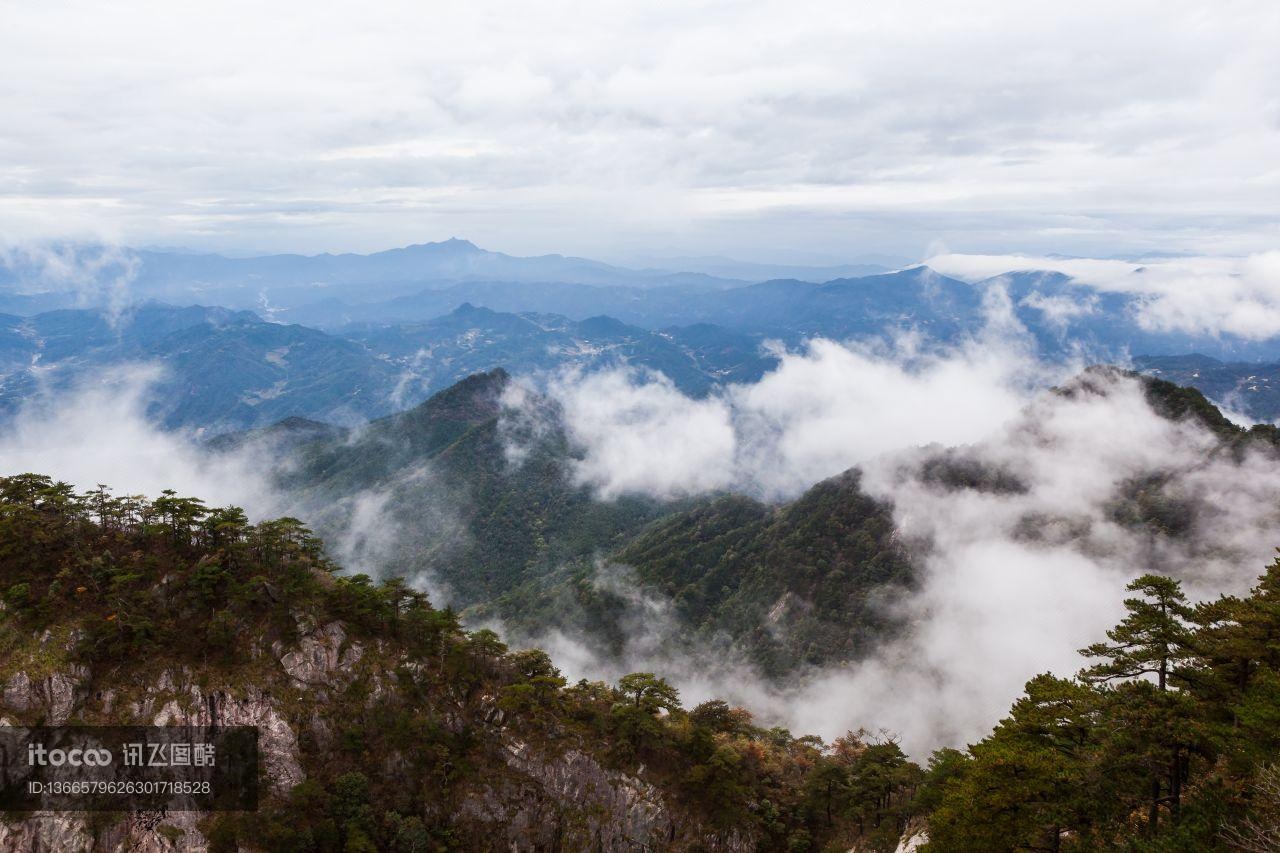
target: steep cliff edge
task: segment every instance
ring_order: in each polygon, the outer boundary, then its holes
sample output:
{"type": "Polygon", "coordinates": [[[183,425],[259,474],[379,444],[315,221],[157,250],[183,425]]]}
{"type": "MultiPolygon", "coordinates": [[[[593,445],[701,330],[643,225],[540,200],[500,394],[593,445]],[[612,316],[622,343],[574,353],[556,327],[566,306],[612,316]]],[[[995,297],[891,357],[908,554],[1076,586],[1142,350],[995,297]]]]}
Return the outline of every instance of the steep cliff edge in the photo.
{"type": "MultiPolygon", "coordinates": [[[[350,625],[338,619],[318,626],[298,611],[295,640],[257,646],[230,666],[168,665],[161,659],[123,667],[77,665],[77,642],[46,631],[6,662],[2,724],[252,725],[258,728],[266,807],[262,816],[207,817],[196,813],[126,815],[105,824],[82,815],[44,814],[0,824],[0,850],[201,850],[226,848],[226,841],[269,849],[323,845],[324,825],[297,834],[286,825],[302,798],[319,794],[344,777],[325,765],[331,758],[355,768],[367,780],[369,808],[391,801],[410,815],[419,807],[448,828],[438,840],[461,849],[627,849],[635,845],[720,850],[751,850],[755,840],[749,832],[718,832],[683,808],[671,806],[671,794],[635,768],[622,769],[598,754],[604,745],[572,727],[525,725],[505,708],[501,689],[518,684],[499,658],[474,657],[461,634],[450,638],[460,647],[442,651],[460,668],[477,667],[476,681],[454,687],[438,682],[440,672],[391,639],[349,636],[350,625]],[[396,780],[419,789],[392,793],[396,780]]],[[[435,849],[417,844],[434,836],[425,821],[400,832],[403,849],[435,849]]],[[[335,824],[336,835],[349,841],[353,828],[335,824]]]]}

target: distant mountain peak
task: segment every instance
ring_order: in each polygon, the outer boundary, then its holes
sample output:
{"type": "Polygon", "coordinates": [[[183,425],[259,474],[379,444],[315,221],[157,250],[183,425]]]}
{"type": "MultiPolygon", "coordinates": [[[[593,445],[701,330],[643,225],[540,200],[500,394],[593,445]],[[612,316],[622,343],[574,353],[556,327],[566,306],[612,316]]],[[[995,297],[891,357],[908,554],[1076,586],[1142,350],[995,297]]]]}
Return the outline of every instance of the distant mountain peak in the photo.
{"type": "Polygon", "coordinates": [[[458,317],[466,317],[481,316],[485,317],[494,316],[498,313],[488,308],[481,306],[477,306],[468,301],[465,301],[450,312],[449,316],[458,317]]]}
{"type": "Polygon", "coordinates": [[[884,274],[884,275],[904,278],[919,279],[925,279],[939,276],[940,274],[931,267],[922,263],[897,271],[884,274]]]}
{"type": "Polygon", "coordinates": [[[460,254],[487,254],[487,252],[468,240],[462,238],[452,237],[443,241],[436,241],[409,245],[400,250],[393,249],[388,251],[423,252],[444,252],[460,254]]]}
{"type": "Polygon", "coordinates": [[[579,330],[585,333],[598,335],[617,334],[625,334],[636,330],[622,321],[607,315],[596,315],[583,320],[578,324],[579,330]]]}

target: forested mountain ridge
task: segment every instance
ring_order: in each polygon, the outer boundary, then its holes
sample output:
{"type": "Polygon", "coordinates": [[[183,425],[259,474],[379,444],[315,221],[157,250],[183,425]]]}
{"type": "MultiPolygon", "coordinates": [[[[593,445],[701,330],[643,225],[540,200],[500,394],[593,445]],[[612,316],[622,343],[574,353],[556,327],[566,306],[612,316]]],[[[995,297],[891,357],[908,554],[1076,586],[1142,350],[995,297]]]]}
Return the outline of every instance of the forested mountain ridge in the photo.
{"type": "Polygon", "coordinates": [[[551,628],[588,639],[605,660],[611,653],[625,660],[629,645],[639,640],[677,656],[742,661],[767,680],[785,684],[811,668],[863,658],[903,628],[891,605],[908,594],[915,580],[909,550],[898,541],[889,507],[863,493],[856,470],[817,484],[793,502],[772,506],[744,496],[730,494],[696,501],[691,507],[669,506],[663,515],[609,550],[564,563],[467,612],[477,618],[498,617],[510,629],[536,638],[551,628]]]}
{"type": "Polygon", "coordinates": [[[1144,373],[1183,385],[1195,386],[1212,398],[1247,416],[1263,422],[1274,421],[1280,417],[1280,363],[1228,362],[1202,355],[1190,355],[1140,356],[1134,359],[1135,368],[1144,373]]]}
{"type": "Polygon", "coordinates": [[[181,308],[149,302],[117,313],[85,309],[52,311],[30,317],[0,316],[0,419],[15,414],[24,406],[141,367],[155,372],[147,391],[146,415],[166,429],[194,430],[204,435],[263,427],[287,417],[302,417],[348,427],[404,410],[473,373],[502,367],[520,373],[552,372],[568,367],[589,370],[626,365],[663,373],[686,393],[699,396],[726,382],[757,380],[778,361],[760,352],[758,340],[711,325],[650,331],[599,316],[576,322],[561,316],[504,314],[466,304],[425,323],[361,324],[327,332],[299,325],[267,322],[250,312],[195,306],[181,308]]]}
{"type": "Polygon", "coordinates": [[[1106,393],[1106,384],[1115,377],[1128,377],[1140,381],[1146,401],[1157,414],[1174,421],[1189,420],[1196,423],[1219,439],[1225,447],[1239,450],[1245,446],[1260,447],[1280,447],[1280,428],[1270,424],[1256,424],[1246,427],[1239,425],[1226,416],[1199,388],[1180,384],[1158,377],[1105,365],[1089,367],[1070,382],[1053,390],[1057,393],[1068,395],[1079,393],[1106,393]]]}
{"type": "Polygon", "coordinates": [[[319,528],[335,538],[348,532],[363,501],[375,501],[381,517],[358,525],[354,557],[375,561],[381,570],[434,571],[463,607],[489,601],[560,564],[621,542],[670,508],[658,500],[628,496],[613,502],[595,501],[589,488],[574,482],[571,467],[575,454],[548,401],[539,401],[542,411],[528,410],[536,422],[522,422],[520,415],[504,420],[504,395],[513,388],[510,376],[501,369],[467,378],[411,410],[376,421],[355,436],[298,443],[280,473],[279,486],[319,528]],[[507,454],[522,432],[527,440],[517,461],[507,454]]]}
{"type": "Polygon", "coordinates": [[[754,382],[777,364],[777,358],[760,352],[760,340],[713,325],[675,326],[656,331],[631,326],[606,315],[589,316],[579,322],[554,313],[503,313],[465,303],[444,315],[419,323],[361,323],[338,327],[332,332],[359,343],[378,357],[398,366],[425,392],[441,390],[473,373],[501,367],[516,375],[555,371],[568,367],[583,369],[628,365],[661,373],[688,395],[703,396],[714,387],[730,382],[754,382]]]}
{"type": "Polygon", "coordinates": [[[97,310],[65,310],[12,319],[6,329],[12,344],[0,350],[0,415],[13,415],[26,404],[81,388],[138,367],[155,372],[146,390],[146,415],[167,429],[185,428],[210,433],[268,425],[289,416],[305,416],[348,425],[397,410],[393,397],[404,381],[399,369],[373,356],[358,344],[310,328],[265,322],[251,312],[201,307],[182,308],[148,303],[117,315],[97,310]]]}
{"type": "Polygon", "coordinates": [[[697,642],[708,643],[718,635],[728,635],[765,674],[778,678],[807,666],[861,658],[898,627],[885,605],[908,592],[915,580],[908,551],[897,539],[890,508],[861,491],[859,473],[854,470],[816,485],[794,501],[774,508],[744,498],[730,496],[655,523],[611,558],[634,568],[638,580],[671,599],[683,621],[692,627],[697,642]]]}
{"type": "MultiPolygon", "coordinates": [[[[380,572],[427,573],[473,618],[498,617],[515,629],[535,633],[559,626],[605,639],[605,647],[619,652],[625,641],[617,617],[624,603],[598,576],[612,564],[631,566],[643,588],[674,604],[682,629],[669,639],[676,644],[728,643],[772,675],[782,676],[808,664],[858,657],[892,624],[872,602],[912,582],[907,552],[896,540],[889,508],[862,493],[856,471],[819,484],[793,503],[776,508],[734,496],[665,501],[632,494],[603,502],[575,478],[574,467],[582,451],[573,446],[554,403],[525,392],[518,408],[505,397],[520,388],[501,370],[470,377],[408,412],[377,421],[358,434],[298,440],[290,429],[288,462],[280,468],[279,485],[293,500],[292,512],[312,520],[330,538],[358,542],[348,558],[372,560],[380,572]],[[356,522],[358,511],[375,500],[382,518],[356,522]]],[[[278,437],[268,433],[258,439],[276,450],[278,437]]]]}

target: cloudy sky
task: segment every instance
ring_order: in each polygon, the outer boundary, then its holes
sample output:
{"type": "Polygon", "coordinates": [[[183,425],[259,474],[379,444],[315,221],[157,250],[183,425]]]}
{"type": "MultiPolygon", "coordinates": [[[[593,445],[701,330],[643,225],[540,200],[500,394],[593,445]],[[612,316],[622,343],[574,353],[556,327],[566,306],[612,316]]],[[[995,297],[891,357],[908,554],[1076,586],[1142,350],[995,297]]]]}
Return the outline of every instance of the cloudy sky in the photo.
{"type": "Polygon", "coordinates": [[[358,3],[0,2],[0,239],[73,237],[242,251],[370,250],[457,235],[519,255],[555,251],[623,260],[642,255],[725,253],[754,260],[850,260],[872,253],[918,258],[943,252],[1117,254],[1149,252],[1245,254],[1275,247],[1280,236],[1280,5],[1273,2],[980,3],[904,2],[574,2],[358,3]]]}

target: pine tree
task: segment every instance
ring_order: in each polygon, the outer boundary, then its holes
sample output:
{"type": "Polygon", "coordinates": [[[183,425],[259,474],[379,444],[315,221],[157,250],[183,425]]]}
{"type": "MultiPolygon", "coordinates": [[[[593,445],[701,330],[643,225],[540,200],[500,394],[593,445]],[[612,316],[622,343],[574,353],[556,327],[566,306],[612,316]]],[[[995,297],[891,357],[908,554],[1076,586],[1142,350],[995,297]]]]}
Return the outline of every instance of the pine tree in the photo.
{"type": "MultiPolygon", "coordinates": [[[[1170,676],[1178,665],[1194,656],[1193,635],[1187,623],[1193,614],[1177,580],[1160,575],[1146,574],[1132,581],[1126,589],[1143,595],[1125,600],[1128,615],[1120,624],[1106,633],[1111,643],[1096,643],[1080,651],[1083,655],[1102,660],[1080,673],[1086,682],[1102,683],[1118,680],[1132,681],[1147,675],[1155,675],[1160,697],[1164,697],[1169,688],[1170,676]]],[[[1157,745],[1169,756],[1166,766],[1151,772],[1147,831],[1152,834],[1157,831],[1161,804],[1167,804],[1176,823],[1180,812],[1182,785],[1185,779],[1187,758],[1185,738],[1170,735],[1157,745]]],[[[1152,708],[1156,719],[1166,717],[1161,708],[1152,708]]],[[[1156,698],[1152,704],[1168,705],[1164,698],[1156,698]]],[[[1153,726],[1153,731],[1168,729],[1153,726]]]]}
{"type": "Polygon", "coordinates": [[[1192,655],[1191,632],[1186,622],[1192,614],[1178,580],[1149,573],[1136,579],[1127,586],[1128,591],[1140,592],[1143,597],[1126,599],[1125,604],[1128,614],[1120,624],[1106,633],[1111,643],[1096,643],[1079,651],[1082,655],[1103,660],[1080,673],[1084,680],[1097,683],[1155,675],[1161,692],[1168,689],[1169,676],[1176,665],[1192,655]]]}
{"type": "Polygon", "coordinates": [[[619,691],[630,698],[636,708],[641,709],[651,714],[656,713],[661,709],[676,710],[680,708],[678,691],[665,680],[647,672],[638,672],[623,676],[618,683],[619,691]]]}
{"type": "Polygon", "coordinates": [[[1027,683],[1025,695],[1013,707],[1011,715],[1000,723],[990,737],[971,748],[972,760],[951,770],[952,781],[943,788],[941,802],[930,820],[931,849],[966,851],[1060,850],[1062,831],[1071,828],[1079,835],[1087,816],[1095,812],[1102,798],[1097,787],[1105,782],[1091,772],[1090,745],[1094,727],[1096,696],[1088,686],[1042,674],[1027,683]]]}

